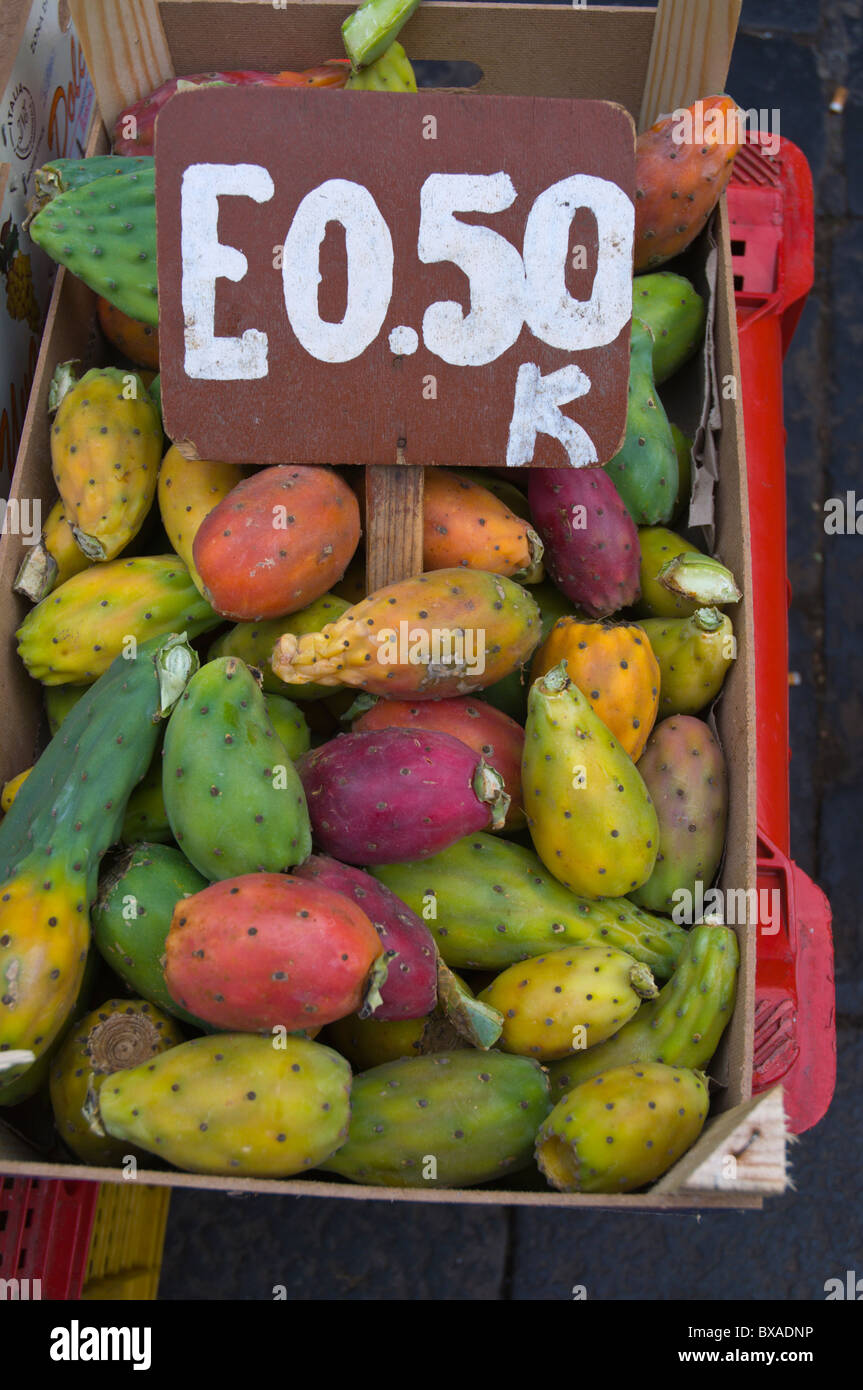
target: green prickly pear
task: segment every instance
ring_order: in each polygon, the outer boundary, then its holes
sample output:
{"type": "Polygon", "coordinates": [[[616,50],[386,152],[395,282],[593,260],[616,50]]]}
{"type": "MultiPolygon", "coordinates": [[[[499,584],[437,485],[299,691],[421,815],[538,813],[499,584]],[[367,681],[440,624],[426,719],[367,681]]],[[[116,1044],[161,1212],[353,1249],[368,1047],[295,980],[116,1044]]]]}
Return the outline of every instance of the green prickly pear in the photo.
{"type": "Polygon", "coordinates": [[[447,849],[424,860],[376,866],[370,871],[427,922],[445,962],[456,969],[496,970],[572,943],[614,946],[648,966],[659,979],[669,978],[687,935],[682,928],[640,910],[626,898],[590,900],[572,893],[546,871],[536,853],[483,831],[463,839],[447,849]]]}
{"type": "Polygon", "coordinates": [[[535,1061],[502,1053],[466,1050],[401,1060],[375,1068],[355,1078],[351,1100],[351,1126],[347,1144],[320,1166],[357,1182],[378,1186],[443,1188],[474,1185],[518,1171],[530,1163],[534,1137],[549,1108],[547,1075],[535,1061]]]}
{"type": "Polygon", "coordinates": [[[133,791],[129,799],[119,841],[124,845],[130,846],[141,842],[167,844],[173,842],[173,834],[169,823],[165,806],[162,782],[162,742],[161,740],[148,770],[144,777],[133,791]]]}
{"type": "Polygon", "coordinates": [[[209,879],[219,880],[256,872],[281,872],[305,860],[311,852],[311,833],[304,791],[289,754],[273,729],[262,693],[249,668],[236,657],[223,657],[205,664],[192,680],[167,727],[163,760],[163,790],[168,818],[176,840],[188,860],[209,879]]]}
{"type": "Polygon", "coordinates": [[[221,1034],[189,1041],[159,1056],[154,1062],[115,1074],[99,1095],[99,1118],[106,1134],[150,1151],[178,1167],[194,1172],[233,1176],[286,1177],[319,1165],[346,1142],[350,1115],[351,1070],[347,1062],[334,1051],[315,1042],[289,1036],[282,1040],[251,1034],[221,1034]]]}
{"type": "Polygon", "coordinates": [[[50,1074],[50,1093],[57,1130],[65,1144],[86,1164],[118,1165],[131,1154],[141,1161],[144,1152],[125,1143],[98,1133],[90,1124],[98,1099],[98,1095],[107,1078],[118,1070],[147,1064],[160,1054],[184,1041],[176,1022],[146,1000],[113,1000],[108,1001],[88,1015],[70,1032],[54,1060],[50,1074]]]}
{"type": "Polygon", "coordinates": [[[637,526],[663,524],[671,519],[678,494],[679,478],[676,447],[665,411],[656,390],[652,366],[654,342],[650,329],[637,318],[632,318],[631,361],[626,435],[623,447],[605,468],[637,526]]]}
{"type": "Polygon", "coordinates": [[[649,879],[658,851],[659,825],[647,788],[631,759],[592,709],[588,700],[567,676],[564,662],[536,681],[530,691],[522,776],[525,811],[534,845],[545,866],[570,890],[594,898],[627,894],[649,879]]]}
{"type": "MultiPolygon", "coordinates": [[[[36,1058],[49,1047],[69,1015],[79,991],[89,943],[89,908],[96,896],[99,861],[109,845],[116,842],[130,790],[142,776],[152,756],[160,722],[178,698],[197,659],[182,639],[175,636],[141,645],[134,660],[119,659],[75,707],[22,786],[0,829],[0,1050],[31,1050],[36,1058]]],[[[0,1101],[5,1083],[15,1082],[27,1063],[0,1072],[0,1101]]]]}
{"type": "Polygon", "coordinates": [[[708,1107],[707,1079],[698,1071],[652,1062],[641,1062],[612,1069],[577,1087],[559,1101],[537,1133],[536,1158],[550,1185],[564,1192],[619,1193],[635,1191],[658,1179],[696,1142],[706,1119],[708,1107]]]}
{"type": "Polygon", "coordinates": [[[697,924],[689,931],[672,978],[654,999],[646,1002],[620,1031],[599,1045],[549,1064],[554,1101],[597,1074],[633,1062],[659,1062],[703,1070],[707,1067],[732,1016],[735,1002],[739,960],[738,942],[733,930],[723,925],[697,924]]]}
{"type": "Polygon", "coordinates": [[[311,747],[311,733],[303,712],[294,702],[282,696],[274,694],[265,694],[266,709],[274,729],[284,745],[292,761],[296,761],[311,747]]]}
{"type": "Polygon", "coordinates": [[[208,1025],[183,1009],[172,997],[166,986],[164,965],[165,945],[174,909],[178,902],[204,889],[208,883],[178,850],[158,844],[139,843],[120,855],[102,877],[98,898],[91,912],[94,943],[106,962],[133,992],[165,1011],[199,1028],[208,1029],[208,1025]]]}
{"type": "Polygon", "coordinates": [[[640,572],[641,596],[634,608],[635,612],[646,617],[659,617],[668,618],[690,616],[700,605],[672,592],[659,582],[659,573],[669,560],[680,554],[698,554],[698,548],[668,528],[656,526],[639,528],[639,540],[641,555],[641,568],[640,572]]]}
{"type": "Polygon", "coordinates": [[[75,685],[69,684],[58,686],[45,686],[44,691],[45,710],[50,732],[52,737],[56,734],[62,723],[78,702],[87,692],[90,687],[86,685],[75,685]]]}
{"type": "Polygon", "coordinates": [[[659,993],[648,968],[623,952],[610,947],[581,944],[567,947],[507,968],[478,998],[502,1012],[504,1020],[500,1046],[504,1051],[534,1057],[543,1062],[562,1058],[580,1047],[591,1048],[622,1028],[645,1000],[659,993]]]}
{"type": "Polygon", "coordinates": [[[46,685],[90,684],[105,672],[115,658],[129,654],[132,642],[141,643],[158,636],[182,631],[190,639],[219,624],[220,619],[199,594],[181,561],[174,554],[119,559],[92,567],[66,581],[31,610],[16,633],[18,651],[30,675],[46,685]]]}
{"type": "Polygon", "coordinates": [[[659,822],[659,851],[652,875],[631,897],[647,910],[671,914],[680,901],[679,895],[694,897],[699,881],[703,892],[714,880],[723,852],[728,808],[728,781],[724,756],[718,742],[705,722],[693,717],[678,715],[662,721],[654,730],[637,766],[655,805],[659,822]]]}
{"type": "Polygon", "coordinates": [[[158,325],[155,183],[154,166],[131,172],[103,177],[58,195],[40,210],[29,225],[30,237],[54,260],[64,265],[96,292],[132,318],[153,325],[158,325]]]}
{"type": "Polygon", "coordinates": [[[661,719],[673,714],[697,715],[715,699],[736,656],[736,645],[731,620],[714,607],[699,608],[690,618],[666,619],[643,619],[639,624],[646,632],[660,668],[660,690],[659,713],[661,719]]]}
{"type": "Polygon", "coordinates": [[[706,320],[706,303],[686,278],[667,270],[639,276],[633,281],[633,314],[650,328],[654,339],[652,358],[655,382],[660,385],[677,372],[695,353],[703,340],[706,320]]]}

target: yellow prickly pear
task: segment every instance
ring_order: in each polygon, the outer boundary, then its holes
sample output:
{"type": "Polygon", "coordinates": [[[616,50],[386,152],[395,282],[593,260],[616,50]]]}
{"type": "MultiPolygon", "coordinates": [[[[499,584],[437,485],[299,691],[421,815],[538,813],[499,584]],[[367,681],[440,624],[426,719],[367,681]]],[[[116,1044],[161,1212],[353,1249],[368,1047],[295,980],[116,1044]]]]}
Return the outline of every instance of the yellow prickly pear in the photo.
{"type": "Polygon", "coordinates": [[[219,462],[187,460],[173,445],[164,456],[158,476],[158,502],[163,525],[171,544],[186,566],[198,591],[203,595],[203,583],[193,562],[193,542],[198,529],[205,516],[237,486],[248,473],[247,469],[238,465],[219,462]]]}
{"type": "Polygon", "coordinates": [[[658,818],[646,787],[633,762],[566,673],[564,662],[533,684],[529,696],[525,748],[522,770],[524,804],[533,843],[544,864],[566,887],[589,898],[624,896],[649,879],[659,847],[658,818]]]}
{"type": "Polygon", "coordinates": [[[690,618],[646,619],[639,623],[646,633],[660,668],[660,691],[659,714],[661,718],[676,714],[697,715],[718,695],[736,655],[736,647],[731,620],[714,607],[699,608],[690,618]]]}
{"type": "Polygon", "coordinates": [[[94,561],[88,558],[77,543],[62,500],[58,499],[48,514],[40,539],[27,553],[14,582],[13,588],[36,604],[55,588],[90,566],[94,561]]]}
{"type": "Polygon", "coordinates": [[[643,999],[656,997],[658,990],[648,967],[619,950],[607,946],[575,945],[509,967],[478,996],[503,1014],[503,1029],[499,1046],[505,1051],[534,1057],[543,1062],[554,1060],[604,1041],[623,1027],[638,1009],[643,999]]]}
{"type": "Polygon", "coordinates": [[[691,1147],[701,1132],[708,1110],[707,1079],[700,1072],[656,1062],[639,1062],[609,1070],[578,1086],[559,1101],[537,1133],[536,1162],[552,1186],[566,1192],[619,1193],[640,1189],[660,1177],[691,1147]]]}
{"type": "Polygon", "coordinates": [[[139,376],[116,368],[93,369],[75,383],[69,362],[58,366],[51,388],[50,407],[57,409],[50,436],[53,475],[76,541],[86,556],[98,562],[115,558],[139,531],[154,499],[163,437],[159,412],[139,376]]]}

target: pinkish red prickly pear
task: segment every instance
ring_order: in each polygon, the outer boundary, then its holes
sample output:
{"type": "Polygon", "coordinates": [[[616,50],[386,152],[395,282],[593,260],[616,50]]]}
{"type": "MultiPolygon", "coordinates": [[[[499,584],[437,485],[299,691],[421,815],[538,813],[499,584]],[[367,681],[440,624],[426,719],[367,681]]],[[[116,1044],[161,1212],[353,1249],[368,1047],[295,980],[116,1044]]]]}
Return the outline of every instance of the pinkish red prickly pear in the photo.
{"type": "Polygon", "coordinates": [[[612,480],[599,468],[571,468],[560,470],[535,469],[531,472],[528,495],[532,518],[545,547],[544,563],[553,581],[568,598],[593,618],[606,617],[635,602],[640,592],[640,552],[637,529],[612,480]]]}
{"type": "Polygon", "coordinates": [[[394,728],[342,735],[302,757],[296,765],[306,793],[315,842],[327,853],[350,864],[369,865],[424,858],[445,848],[470,833],[502,826],[509,803],[501,776],[458,739],[437,731],[394,728]]]}

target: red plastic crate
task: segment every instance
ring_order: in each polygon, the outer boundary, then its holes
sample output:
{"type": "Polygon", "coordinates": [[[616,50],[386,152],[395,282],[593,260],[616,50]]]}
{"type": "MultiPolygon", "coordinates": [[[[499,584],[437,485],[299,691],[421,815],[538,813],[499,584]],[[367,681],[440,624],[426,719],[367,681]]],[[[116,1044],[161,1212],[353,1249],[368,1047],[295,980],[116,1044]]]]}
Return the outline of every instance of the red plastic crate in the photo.
{"type": "Polygon", "coordinates": [[[0,1178],[0,1279],[3,1298],[73,1300],[80,1298],[100,1184],[81,1181],[0,1178]]]}
{"type": "Polygon", "coordinates": [[[772,922],[768,911],[759,922],[753,1088],[757,1093],[782,1082],[789,1128],[798,1134],[818,1123],[830,1104],[836,1076],[835,1003],[830,904],[822,892],[790,858],[788,659],[787,609],[791,596],[787,575],[785,447],[783,416],[782,363],[814,279],[814,203],[811,173],[804,154],[784,137],[775,156],[767,152],[768,137],[755,133],[738,156],[728,190],[741,368],[741,383],[749,486],[754,598],[757,728],[758,874],[759,903],[772,903],[761,894],[778,892],[779,922],[772,922]]]}

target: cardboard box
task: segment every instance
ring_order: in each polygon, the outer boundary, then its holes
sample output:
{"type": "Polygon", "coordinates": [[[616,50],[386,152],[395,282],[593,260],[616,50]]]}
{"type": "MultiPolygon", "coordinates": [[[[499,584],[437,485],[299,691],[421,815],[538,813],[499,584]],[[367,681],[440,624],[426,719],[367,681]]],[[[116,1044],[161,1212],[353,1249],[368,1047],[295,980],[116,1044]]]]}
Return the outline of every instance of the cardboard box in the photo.
{"type": "MultiPolygon", "coordinates": [[[[358,1186],[324,1178],[273,1180],[234,1179],[152,1170],[138,1172],[143,1181],[171,1186],[393,1200],[674,1210],[707,1207],[759,1207],[764,1193],[784,1190],[784,1129],[779,1091],[751,1100],[756,928],[739,927],[741,970],[736,1011],[710,1072],[721,1088],[714,1098],[713,1113],[696,1147],[647,1194],[629,1196],[568,1196],[542,1188],[542,1179],[528,1174],[493,1186],[463,1191],[398,1190],[358,1186]]],[[[649,73],[660,70],[650,59],[656,12],[615,8],[427,3],[412,20],[406,38],[411,58],[473,60],[485,73],[475,91],[606,98],[623,103],[638,121],[649,73]]],[[[134,8],[104,0],[88,0],[85,19],[77,18],[103,113],[109,122],[126,103],[170,74],[169,60],[177,74],[228,67],[301,68],[340,52],[339,25],[353,6],[325,0],[292,0],[282,9],[271,4],[166,0],[133,6],[152,26],[147,44],[125,48],[125,66],[115,66],[117,24],[134,8]]],[[[744,596],[733,615],[739,653],[717,710],[717,724],[730,769],[730,819],[721,887],[756,888],[755,699],[748,507],[735,319],[728,222],[723,202],[717,223],[718,265],[715,305],[715,378],[726,386],[713,397],[720,479],[716,495],[716,549],[735,574],[744,596]]],[[[72,356],[96,366],[104,349],[95,326],[94,297],[79,281],[61,271],[55,286],[16,472],[12,495],[52,499],[46,395],[55,364],[72,356]]],[[[5,779],[30,764],[38,746],[42,692],[28,679],[14,651],[14,632],[27,606],[10,588],[22,552],[19,539],[9,536],[0,549],[0,590],[5,596],[0,619],[0,697],[6,716],[0,772],[5,779]]],[[[123,1181],[119,1170],[54,1163],[0,1125],[0,1172],[123,1181]]],[[[669,104],[679,106],[723,88],[730,47],[716,60],[698,23],[689,37],[701,65],[678,55],[680,68],[690,74],[669,104]]],[[[700,279],[708,248],[704,236],[692,251],[690,270],[700,279]]],[[[703,362],[687,368],[693,401],[706,376],[703,362]]],[[[97,132],[89,152],[106,149],[97,132]]],[[[680,0],[666,0],[665,21],[680,0]]],[[[684,428],[696,421],[677,418],[684,428]]]]}

